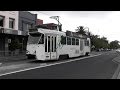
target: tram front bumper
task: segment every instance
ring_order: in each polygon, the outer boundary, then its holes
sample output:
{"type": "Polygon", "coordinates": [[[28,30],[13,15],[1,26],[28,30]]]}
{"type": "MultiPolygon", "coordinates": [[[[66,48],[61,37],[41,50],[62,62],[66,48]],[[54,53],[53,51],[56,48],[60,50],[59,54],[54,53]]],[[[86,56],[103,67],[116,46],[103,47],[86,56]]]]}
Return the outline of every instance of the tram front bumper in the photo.
{"type": "Polygon", "coordinates": [[[26,54],[26,55],[28,59],[32,59],[36,57],[36,55],[28,54],[26,54]]]}

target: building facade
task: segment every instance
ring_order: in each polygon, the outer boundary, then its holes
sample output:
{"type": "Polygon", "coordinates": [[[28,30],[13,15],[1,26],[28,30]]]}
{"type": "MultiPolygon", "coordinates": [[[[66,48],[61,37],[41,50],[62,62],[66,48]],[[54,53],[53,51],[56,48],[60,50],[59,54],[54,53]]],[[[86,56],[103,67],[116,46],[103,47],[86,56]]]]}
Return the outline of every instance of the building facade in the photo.
{"type": "Polygon", "coordinates": [[[33,14],[29,12],[25,11],[19,11],[19,28],[18,26],[19,30],[24,31],[29,31],[29,28],[31,28],[35,26],[36,24],[37,18],[37,14],[33,14]]]}
{"type": "Polygon", "coordinates": [[[36,14],[32,14],[28,12],[18,11],[0,11],[0,55],[11,55],[11,52],[16,50],[16,49],[20,52],[21,52],[26,49],[26,45],[28,34],[28,29],[32,27],[34,27],[34,25],[36,25],[37,16],[36,14]]]}
{"type": "Polygon", "coordinates": [[[26,50],[27,41],[28,37],[29,28],[33,28],[36,24],[37,18],[37,14],[33,14],[29,12],[25,11],[19,11],[19,16],[18,29],[26,34],[25,36],[22,35],[20,39],[20,43],[22,43],[22,50],[26,50]]]}
{"type": "Polygon", "coordinates": [[[18,29],[18,15],[19,15],[18,11],[0,11],[0,55],[8,55],[10,50],[10,46],[11,48],[10,44],[15,38],[16,40],[16,38],[18,34],[21,35],[21,33],[18,29]]]}
{"type": "Polygon", "coordinates": [[[43,20],[39,19],[37,19],[36,25],[43,25],[43,20]]]}
{"type": "Polygon", "coordinates": [[[0,11],[0,27],[5,27],[3,28],[11,29],[18,30],[18,13],[19,15],[18,11],[0,11]]]}

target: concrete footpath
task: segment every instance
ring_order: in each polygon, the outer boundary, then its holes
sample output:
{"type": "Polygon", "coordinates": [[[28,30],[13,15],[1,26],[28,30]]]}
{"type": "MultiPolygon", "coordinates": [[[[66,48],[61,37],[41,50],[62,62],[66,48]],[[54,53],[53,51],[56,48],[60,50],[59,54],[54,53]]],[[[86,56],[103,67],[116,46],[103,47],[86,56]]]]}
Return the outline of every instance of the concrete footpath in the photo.
{"type": "Polygon", "coordinates": [[[26,60],[27,59],[26,55],[18,55],[14,56],[10,56],[0,57],[0,64],[4,62],[12,62],[17,61],[26,60]]]}
{"type": "MultiPolygon", "coordinates": [[[[7,56],[1,57],[0,55],[0,65],[3,63],[8,63],[22,61],[28,61],[30,60],[26,58],[28,57],[24,54],[23,55],[19,55],[11,56],[7,56]]],[[[104,52],[97,52],[93,51],[89,54],[92,55],[98,55],[96,54],[106,53],[104,52]]]]}
{"type": "MultiPolygon", "coordinates": [[[[1,57],[0,55],[0,64],[2,62],[6,62],[17,61],[26,60],[27,58],[27,57],[24,53],[23,55],[19,55],[11,56],[7,56],[1,57]]],[[[99,52],[93,51],[89,54],[91,55],[95,55],[105,53],[107,52],[99,52]]]]}

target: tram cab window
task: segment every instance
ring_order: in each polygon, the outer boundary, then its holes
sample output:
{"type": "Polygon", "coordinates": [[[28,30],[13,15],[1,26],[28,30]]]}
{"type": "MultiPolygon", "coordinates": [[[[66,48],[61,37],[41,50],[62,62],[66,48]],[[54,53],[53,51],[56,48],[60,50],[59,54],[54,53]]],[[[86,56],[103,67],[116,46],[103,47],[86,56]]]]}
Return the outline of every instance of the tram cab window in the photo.
{"type": "Polygon", "coordinates": [[[65,45],[66,43],[66,37],[62,36],[61,37],[61,44],[65,45]]]}
{"type": "Polygon", "coordinates": [[[44,34],[42,34],[38,44],[44,44],[44,34]]]}
{"type": "Polygon", "coordinates": [[[71,45],[71,38],[69,37],[67,37],[67,45],[71,45]]]}
{"type": "Polygon", "coordinates": [[[29,37],[28,38],[28,44],[38,44],[40,38],[42,34],[40,33],[30,33],[29,37]]]}

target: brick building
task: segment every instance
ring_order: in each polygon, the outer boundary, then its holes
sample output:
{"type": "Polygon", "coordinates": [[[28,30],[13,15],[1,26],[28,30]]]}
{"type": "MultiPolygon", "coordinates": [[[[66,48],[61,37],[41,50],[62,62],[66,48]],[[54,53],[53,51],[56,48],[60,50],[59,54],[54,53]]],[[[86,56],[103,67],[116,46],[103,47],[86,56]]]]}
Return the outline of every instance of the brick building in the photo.
{"type": "Polygon", "coordinates": [[[37,25],[43,25],[43,20],[39,19],[37,19],[36,24],[37,25]]]}

